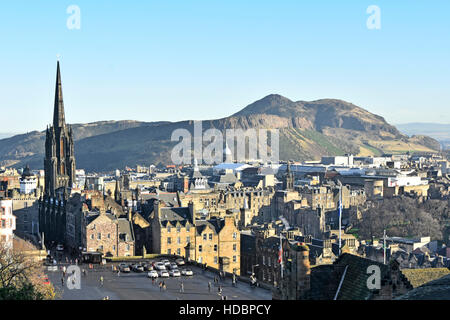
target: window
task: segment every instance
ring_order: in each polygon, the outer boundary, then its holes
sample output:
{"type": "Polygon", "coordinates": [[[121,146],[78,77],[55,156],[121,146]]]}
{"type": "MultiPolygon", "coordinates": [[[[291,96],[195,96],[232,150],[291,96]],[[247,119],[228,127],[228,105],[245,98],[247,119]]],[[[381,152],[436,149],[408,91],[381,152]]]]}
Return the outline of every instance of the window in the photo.
{"type": "Polygon", "coordinates": [[[169,226],[167,226],[167,232],[171,233],[169,232],[171,232],[171,227],[169,226]]]}
{"type": "Polygon", "coordinates": [[[178,234],[181,230],[181,227],[179,225],[177,228],[177,229],[178,234]]]}
{"type": "Polygon", "coordinates": [[[235,244],[233,244],[233,251],[237,251],[237,245],[235,244]]]}
{"type": "Polygon", "coordinates": [[[171,237],[168,237],[167,240],[167,244],[171,244],[171,237]]]}
{"type": "Polygon", "coordinates": [[[93,240],[94,238],[94,234],[91,234],[90,239],[93,240]]]}
{"type": "Polygon", "coordinates": [[[97,235],[97,239],[100,240],[101,240],[101,233],[98,233],[97,235]]]}
{"type": "Polygon", "coordinates": [[[213,234],[211,232],[209,235],[209,240],[212,240],[213,234]]]}
{"type": "Polygon", "coordinates": [[[177,244],[181,244],[181,239],[179,236],[177,239],[177,244]]]}
{"type": "Polygon", "coordinates": [[[214,251],[217,252],[218,246],[217,248],[217,244],[215,244],[214,247],[214,251]]]}
{"type": "Polygon", "coordinates": [[[262,264],[265,265],[265,257],[263,254],[262,259],[262,264]]]}
{"type": "Polygon", "coordinates": [[[207,240],[207,234],[205,234],[207,233],[203,234],[203,239],[204,241],[207,240]]]}
{"type": "Polygon", "coordinates": [[[189,243],[190,243],[190,236],[187,236],[186,238],[186,242],[189,243]]]}
{"type": "Polygon", "coordinates": [[[114,245],[112,247],[114,252],[115,250],[116,252],[116,246],[114,245]]]}
{"type": "Polygon", "coordinates": [[[108,239],[112,238],[111,237],[110,233],[108,233],[107,236],[108,239]]]}
{"type": "Polygon", "coordinates": [[[186,231],[189,232],[190,232],[190,226],[188,223],[186,226],[186,231]]]}
{"type": "Polygon", "coordinates": [[[171,249],[168,249],[167,251],[168,255],[171,255],[171,249]]]}
{"type": "Polygon", "coordinates": [[[130,251],[130,246],[131,245],[127,244],[126,249],[126,251],[130,251]]]}
{"type": "Polygon", "coordinates": [[[233,262],[236,263],[237,261],[237,256],[233,256],[233,262]]]}
{"type": "Polygon", "coordinates": [[[199,245],[199,252],[202,252],[202,245],[199,245]]]}
{"type": "Polygon", "coordinates": [[[177,255],[181,255],[181,249],[179,248],[177,248],[177,255]]]}
{"type": "Polygon", "coordinates": [[[235,231],[233,234],[233,239],[237,239],[237,234],[235,231]]]}
{"type": "Polygon", "coordinates": [[[217,256],[215,256],[214,259],[214,263],[217,264],[218,262],[217,256]]]}

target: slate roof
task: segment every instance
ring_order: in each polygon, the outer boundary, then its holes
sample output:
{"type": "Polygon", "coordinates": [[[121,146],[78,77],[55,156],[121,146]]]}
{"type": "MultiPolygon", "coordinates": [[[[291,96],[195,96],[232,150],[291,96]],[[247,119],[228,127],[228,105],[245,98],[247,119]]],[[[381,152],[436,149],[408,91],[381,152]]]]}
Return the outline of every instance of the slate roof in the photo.
{"type": "Polygon", "coordinates": [[[421,286],[410,291],[404,295],[396,299],[401,300],[450,300],[450,275],[448,275],[443,277],[427,283],[421,286]]]}
{"type": "Polygon", "coordinates": [[[160,220],[161,222],[168,221],[173,222],[187,220],[190,218],[190,214],[189,209],[188,207],[162,207],[160,212],[160,220]]]}
{"type": "Polygon", "coordinates": [[[220,232],[224,225],[224,220],[222,219],[210,219],[212,220],[197,221],[195,225],[196,225],[196,230],[198,235],[200,235],[207,226],[211,227],[216,235],[217,234],[220,232]]]}
{"type": "MultiPolygon", "coordinates": [[[[134,234],[130,221],[127,221],[129,220],[123,218],[119,218],[118,221],[118,231],[119,235],[122,234],[127,234],[128,238],[128,241],[134,241],[134,234]]],[[[123,240],[119,238],[122,242],[123,240]]]]}
{"type": "Polygon", "coordinates": [[[402,272],[410,282],[414,288],[421,286],[429,282],[440,278],[449,274],[450,274],[450,269],[446,268],[426,268],[422,269],[403,269],[402,272]]]}
{"type": "MultiPolygon", "coordinates": [[[[100,213],[98,212],[89,212],[85,217],[86,225],[88,225],[90,224],[100,216],[100,213]]],[[[105,213],[104,215],[109,218],[113,221],[117,219],[116,216],[115,216],[110,213],[105,213]]]]}

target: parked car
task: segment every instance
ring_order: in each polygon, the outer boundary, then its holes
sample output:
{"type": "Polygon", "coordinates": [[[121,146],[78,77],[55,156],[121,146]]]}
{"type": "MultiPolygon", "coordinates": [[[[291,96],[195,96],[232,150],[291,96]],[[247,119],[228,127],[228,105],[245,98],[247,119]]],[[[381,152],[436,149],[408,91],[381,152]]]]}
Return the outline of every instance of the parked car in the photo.
{"type": "Polygon", "coordinates": [[[135,272],[139,272],[137,273],[144,272],[144,269],[142,265],[136,264],[135,266],[134,264],[133,271],[135,272]]]}
{"type": "Polygon", "coordinates": [[[169,269],[171,270],[178,269],[178,265],[176,263],[172,263],[169,265],[169,269]]]}
{"type": "Polygon", "coordinates": [[[165,263],[159,262],[155,264],[155,269],[159,271],[164,270],[166,270],[166,268],[164,264],[165,263]]]}
{"type": "Polygon", "coordinates": [[[181,272],[182,275],[185,276],[193,276],[193,271],[190,269],[183,269],[181,272]]]}
{"type": "Polygon", "coordinates": [[[169,273],[165,270],[162,270],[158,271],[158,276],[161,277],[166,278],[170,277],[169,273]]]}
{"type": "Polygon", "coordinates": [[[172,277],[177,277],[181,276],[181,274],[179,270],[177,269],[172,269],[169,271],[169,275],[172,277]]]}
{"type": "Polygon", "coordinates": [[[171,263],[169,260],[162,260],[162,263],[167,267],[169,267],[171,263]]]}
{"type": "Polygon", "coordinates": [[[158,276],[159,276],[157,271],[153,270],[149,272],[148,272],[147,276],[149,277],[147,278],[158,278],[158,276]]]}
{"type": "Polygon", "coordinates": [[[129,266],[127,264],[123,263],[122,262],[119,266],[119,269],[121,272],[128,273],[131,271],[129,266]]]}
{"type": "Polygon", "coordinates": [[[175,263],[179,266],[185,265],[185,263],[184,259],[180,258],[179,258],[175,260],[175,263]]]}
{"type": "Polygon", "coordinates": [[[144,269],[144,271],[150,271],[154,270],[154,267],[152,265],[145,263],[142,265],[144,269]]]}

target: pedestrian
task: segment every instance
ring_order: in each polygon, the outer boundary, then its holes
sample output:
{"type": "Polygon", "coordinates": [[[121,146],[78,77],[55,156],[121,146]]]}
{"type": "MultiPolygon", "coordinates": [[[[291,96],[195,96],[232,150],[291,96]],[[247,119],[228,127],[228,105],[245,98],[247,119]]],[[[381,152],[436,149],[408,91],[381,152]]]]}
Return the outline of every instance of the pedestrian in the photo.
{"type": "Polygon", "coordinates": [[[62,277],[61,280],[62,286],[64,286],[64,277],[62,277]]]}
{"type": "Polygon", "coordinates": [[[156,278],[152,277],[152,285],[155,285],[155,279],[156,278]]]}
{"type": "Polygon", "coordinates": [[[210,280],[208,283],[208,291],[211,292],[212,285],[210,280]]]}
{"type": "Polygon", "coordinates": [[[182,281],[180,284],[180,293],[184,293],[184,284],[182,281]]]}
{"type": "Polygon", "coordinates": [[[166,291],[166,286],[165,281],[162,282],[163,290],[166,291]]]}
{"type": "Polygon", "coordinates": [[[103,286],[103,284],[104,280],[102,275],[100,278],[100,284],[102,288],[103,286]]]}
{"type": "Polygon", "coordinates": [[[218,289],[218,294],[221,295],[222,293],[222,286],[219,286],[218,289]]]}
{"type": "Polygon", "coordinates": [[[118,277],[120,277],[120,268],[118,268],[117,273],[118,277]]]}
{"type": "Polygon", "coordinates": [[[86,270],[84,268],[82,271],[84,276],[86,277],[86,270]]]}
{"type": "Polygon", "coordinates": [[[160,292],[162,291],[162,283],[160,280],[159,284],[160,292]]]}

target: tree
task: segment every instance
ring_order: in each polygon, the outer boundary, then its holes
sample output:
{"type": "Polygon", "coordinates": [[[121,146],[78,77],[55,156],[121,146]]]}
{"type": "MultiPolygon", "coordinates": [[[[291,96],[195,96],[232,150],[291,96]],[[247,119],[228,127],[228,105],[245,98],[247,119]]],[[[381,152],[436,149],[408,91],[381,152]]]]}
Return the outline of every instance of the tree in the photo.
{"type": "Polygon", "coordinates": [[[42,263],[29,254],[32,245],[23,241],[16,241],[15,239],[13,248],[7,247],[4,243],[0,242],[0,300],[54,300],[56,295],[54,288],[48,281],[43,269],[42,263]]]}

